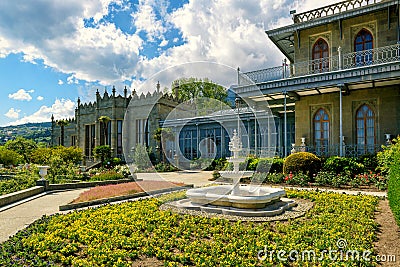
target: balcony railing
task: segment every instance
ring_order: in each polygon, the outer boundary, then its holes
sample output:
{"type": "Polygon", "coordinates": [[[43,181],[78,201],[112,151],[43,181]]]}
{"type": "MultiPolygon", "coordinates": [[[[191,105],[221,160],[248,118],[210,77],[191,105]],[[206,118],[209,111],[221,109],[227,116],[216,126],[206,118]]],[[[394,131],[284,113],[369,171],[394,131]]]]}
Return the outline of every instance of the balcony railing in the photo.
{"type": "Polygon", "coordinates": [[[338,49],[338,54],[333,56],[320,59],[298,62],[291,64],[287,64],[285,63],[281,66],[265,69],[244,73],[249,78],[256,83],[266,82],[288,78],[297,77],[321,73],[325,73],[345,69],[349,69],[382,64],[400,61],[400,44],[396,44],[389,46],[381,47],[373,49],[343,54],[338,49]]]}
{"type": "Polygon", "coordinates": [[[372,4],[374,4],[383,1],[381,0],[348,0],[320,8],[309,11],[303,13],[295,14],[293,17],[294,22],[297,23],[308,21],[322,17],[328,16],[329,15],[336,14],[349,10],[372,4]]]}

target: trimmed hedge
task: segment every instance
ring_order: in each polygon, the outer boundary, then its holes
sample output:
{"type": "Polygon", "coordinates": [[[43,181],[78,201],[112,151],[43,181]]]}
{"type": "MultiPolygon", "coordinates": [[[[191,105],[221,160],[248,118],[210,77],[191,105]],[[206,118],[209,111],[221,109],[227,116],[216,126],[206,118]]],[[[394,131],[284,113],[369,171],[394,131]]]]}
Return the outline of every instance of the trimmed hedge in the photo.
{"type": "Polygon", "coordinates": [[[400,226],[400,137],[392,141],[394,144],[384,148],[383,152],[378,152],[378,159],[381,166],[380,166],[383,171],[387,170],[389,174],[388,189],[388,194],[389,204],[392,211],[396,220],[398,225],[400,226]]]}
{"type": "Polygon", "coordinates": [[[289,174],[291,173],[296,174],[301,172],[304,174],[309,175],[307,176],[312,177],[318,173],[321,168],[321,160],[315,155],[311,153],[307,152],[298,152],[288,156],[285,161],[283,167],[283,173],[285,174],[289,174]]]}

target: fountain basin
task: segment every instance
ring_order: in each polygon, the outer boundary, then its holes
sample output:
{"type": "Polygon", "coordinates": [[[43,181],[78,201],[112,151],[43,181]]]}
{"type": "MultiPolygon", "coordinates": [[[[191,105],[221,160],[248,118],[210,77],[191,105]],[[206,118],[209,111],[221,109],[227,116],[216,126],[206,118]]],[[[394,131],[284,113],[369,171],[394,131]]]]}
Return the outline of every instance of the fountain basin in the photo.
{"type": "Polygon", "coordinates": [[[231,207],[245,209],[257,209],[264,208],[267,206],[280,200],[280,198],[286,195],[285,191],[282,189],[265,187],[245,186],[239,186],[238,190],[235,190],[235,194],[232,194],[233,186],[229,185],[222,185],[218,186],[214,186],[201,188],[189,189],[186,194],[192,203],[203,205],[209,204],[217,206],[231,207]]]}
{"type": "Polygon", "coordinates": [[[237,179],[251,177],[253,175],[253,171],[237,171],[239,172],[231,171],[220,171],[220,175],[225,178],[237,179]]]}

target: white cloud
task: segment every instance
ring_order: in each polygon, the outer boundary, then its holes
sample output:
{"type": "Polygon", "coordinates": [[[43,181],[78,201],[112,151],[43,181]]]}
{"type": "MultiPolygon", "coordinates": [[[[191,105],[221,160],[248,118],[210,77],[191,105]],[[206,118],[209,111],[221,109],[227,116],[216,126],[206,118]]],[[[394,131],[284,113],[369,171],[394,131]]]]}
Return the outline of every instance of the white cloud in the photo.
{"type": "MultiPolygon", "coordinates": [[[[340,1],[319,0],[316,6],[315,0],[261,0],[257,1],[227,0],[212,1],[202,0],[189,0],[189,2],[167,14],[170,1],[164,0],[139,0],[137,6],[122,0],[73,0],[65,1],[43,0],[40,1],[25,1],[17,4],[13,1],[5,1],[1,4],[0,15],[0,58],[12,53],[23,53],[23,60],[34,63],[41,61],[46,65],[62,73],[74,74],[66,82],[75,84],[89,82],[96,82],[102,85],[110,85],[137,78],[147,78],[164,68],[186,62],[201,61],[210,61],[226,64],[235,68],[239,66],[244,71],[277,66],[284,57],[263,31],[292,23],[289,13],[291,9],[296,9],[297,13],[340,1]],[[107,21],[106,17],[115,15],[110,13],[110,3],[114,3],[122,10],[134,5],[138,10],[131,15],[134,33],[124,32],[113,23],[107,21]],[[145,42],[160,42],[161,54],[155,58],[149,59],[142,55],[145,43],[145,42]],[[166,33],[173,27],[179,32],[180,36],[167,41],[166,33]],[[165,49],[168,42],[176,45],[182,39],[183,44],[165,49]],[[85,19],[92,22],[90,27],[85,27],[85,19]],[[143,32],[148,40],[142,40],[143,32]],[[25,22],[29,17],[29,24],[25,22]]],[[[58,80],[60,85],[65,82],[58,80]]]]}
{"type": "Polygon", "coordinates": [[[162,4],[152,0],[139,0],[138,11],[132,14],[133,22],[138,32],[144,31],[147,35],[147,39],[151,42],[156,38],[160,38],[166,31],[166,29],[163,24],[162,20],[157,19],[156,12],[157,7],[167,6],[168,2],[166,1],[163,2],[163,6],[162,4]]]}
{"type": "Polygon", "coordinates": [[[73,75],[72,75],[68,77],[67,78],[67,83],[70,84],[79,84],[79,82],[77,78],[73,75]]]}
{"type": "Polygon", "coordinates": [[[49,107],[45,105],[41,107],[37,111],[32,114],[10,123],[10,125],[15,125],[27,123],[32,122],[46,122],[51,120],[51,116],[54,115],[54,118],[57,119],[69,118],[74,116],[75,107],[75,103],[71,100],[67,99],[56,99],[54,103],[49,107]]]}
{"type": "Polygon", "coordinates": [[[15,100],[26,101],[28,101],[32,100],[32,96],[29,94],[35,91],[33,90],[26,91],[23,89],[21,89],[16,92],[17,93],[10,94],[9,93],[8,98],[15,100]]]}
{"type": "Polygon", "coordinates": [[[164,47],[168,45],[169,41],[165,39],[163,39],[159,45],[160,47],[164,47]]]}
{"type": "Polygon", "coordinates": [[[37,99],[39,101],[41,101],[45,98],[42,96],[38,96],[37,99]]]}
{"type": "Polygon", "coordinates": [[[13,119],[17,119],[19,118],[19,114],[21,110],[13,109],[15,108],[10,108],[7,113],[3,114],[7,117],[13,119]]]}
{"type": "Polygon", "coordinates": [[[61,80],[58,80],[58,85],[63,85],[65,83],[61,80]]]}
{"type": "Polygon", "coordinates": [[[34,63],[40,59],[45,65],[63,73],[73,73],[77,79],[94,82],[98,80],[101,84],[108,85],[130,76],[139,58],[139,50],[143,41],[135,34],[124,33],[112,23],[100,21],[104,16],[109,15],[109,6],[111,2],[120,5],[130,4],[121,0],[72,0],[56,3],[52,0],[43,0],[39,2],[26,1],[22,4],[10,1],[1,4],[0,15],[0,57],[13,53],[22,53],[24,60],[34,63]],[[94,26],[89,28],[84,26],[84,19],[93,19],[94,26]],[[29,18],[29,24],[26,23],[26,18],[29,18]]]}

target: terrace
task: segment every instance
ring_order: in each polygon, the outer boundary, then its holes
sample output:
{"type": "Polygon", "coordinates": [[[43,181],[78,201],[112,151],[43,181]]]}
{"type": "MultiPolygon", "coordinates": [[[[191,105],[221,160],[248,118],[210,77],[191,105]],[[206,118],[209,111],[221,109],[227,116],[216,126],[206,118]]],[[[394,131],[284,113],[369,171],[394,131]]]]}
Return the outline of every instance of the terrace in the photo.
{"type": "Polygon", "coordinates": [[[338,53],[333,56],[320,59],[287,64],[285,60],[281,66],[258,70],[244,73],[249,79],[257,84],[269,82],[283,79],[299,77],[316,74],[330,73],[342,70],[356,71],[366,67],[382,66],[386,64],[397,63],[400,61],[400,44],[393,45],[367,50],[342,54],[340,48],[338,49],[338,53]]]}

